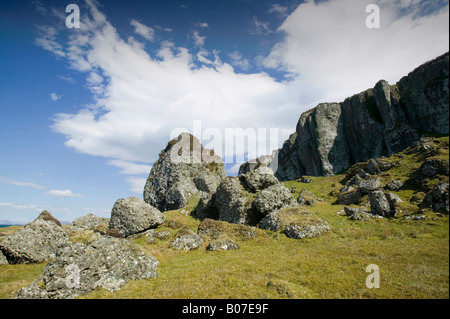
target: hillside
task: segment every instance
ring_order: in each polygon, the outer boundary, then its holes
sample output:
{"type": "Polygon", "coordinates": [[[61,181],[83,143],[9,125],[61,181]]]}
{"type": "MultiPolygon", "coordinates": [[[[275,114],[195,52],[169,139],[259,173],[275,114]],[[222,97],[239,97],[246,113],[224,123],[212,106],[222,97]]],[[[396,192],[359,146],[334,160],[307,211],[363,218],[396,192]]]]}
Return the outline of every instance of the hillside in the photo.
{"type": "MultiPolygon", "coordinates": [[[[360,162],[342,174],[326,177],[318,177],[284,182],[285,186],[291,190],[296,198],[303,189],[310,192],[318,199],[300,207],[298,213],[319,218],[328,223],[330,230],[317,238],[290,239],[281,231],[261,230],[257,228],[206,219],[202,221],[193,217],[199,198],[193,197],[187,205],[179,209],[165,212],[166,222],[153,230],[166,235],[151,239],[145,232],[129,239],[159,261],[156,278],[130,281],[114,293],[100,287],[80,298],[448,298],[449,238],[448,195],[446,208],[436,211],[423,203],[423,198],[440,183],[448,183],[448,174],[438,171],[432,176],[421,178],[424,164],[433,160],[442,160],[448,167],[449,137],[423,139],[417,144],[389,157],[383,158],[384,163],[396,163],[379,175],[383,187],[393,180],[403,181],[403,187],[391,192],[400,197],[403,202],[399,204],[395,217],[382,218],[371,215],[366,221],[356,220],[344,214],[344,207],[367,209],[368,195],[363,195],[357,205],[339,205],[338,197],[345,185],[360,169],[368,170],[369,162],[360,162]],[[204,235],[200,248],[191,251],[179,250],[171,246],[173,238],[190,231],[204,235]],[[379,265],[381,274],[380,289],[367,289],[366,284],[366,267],[371,264],[379,265]],[[217,237],[229,239],[240,248],[230,251],[210,251],[205,249],[217,237]]],[[[0,265],[0,298],[9,298],[15,295],[19,288],[29,285],[46,264],[31,264],[27,265],[0,265]]],[[[71,231],[65,226],[72,242],[88,243],[101,229],[71,231]]],[[[2,228],[0,232],[10,234],[11,230],[2,228]]]]}

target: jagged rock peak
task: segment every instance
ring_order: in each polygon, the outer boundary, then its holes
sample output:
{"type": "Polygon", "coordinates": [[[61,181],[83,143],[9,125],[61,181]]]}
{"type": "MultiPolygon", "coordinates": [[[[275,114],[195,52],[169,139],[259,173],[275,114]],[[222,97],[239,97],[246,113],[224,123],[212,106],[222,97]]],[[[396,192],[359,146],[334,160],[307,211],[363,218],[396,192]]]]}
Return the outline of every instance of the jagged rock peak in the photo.
{"type": "Polygon", "coordinates": [[[219,156],[215,155],[213,150],[205,149],[197,138],[188,133],[182,133],[177,138],[170,141],[167,146],[160,154],[159,160],[155,162],[146,183],[144,190],[144,201],[162,211],[178,209],[186,205],[191,197],[199,192],[211,193],[215,191],[222,180],[226,175],[223,162],[219,156]]]}

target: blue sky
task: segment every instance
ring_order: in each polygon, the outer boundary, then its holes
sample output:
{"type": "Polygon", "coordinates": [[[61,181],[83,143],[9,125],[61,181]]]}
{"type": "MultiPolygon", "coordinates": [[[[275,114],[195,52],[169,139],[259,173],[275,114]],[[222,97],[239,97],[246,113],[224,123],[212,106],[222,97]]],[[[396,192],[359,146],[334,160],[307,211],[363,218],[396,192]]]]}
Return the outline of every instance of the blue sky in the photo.
{"type": "MultiPolygon", "coordinates": [[[[277,129],[277,136],[265,135],[266,153],[277,147],[293,132],[300,114],[321,102],[341,101],[346,97],[371,87],[381,78],[393,83],[422,63],[447,51],[449,47],[448,1],[417,0],[377,1],[342,0],[320,1],[283,0],[275,1],[248,0],[170,1],[60,1],[1,1],[0,7],[0,222],[26,223],[34,219],[45,208],[62,221],[70,221],[90,212],[107,218],[116,199],[131,196],[142,197],[143,184],[155,160],[177,127],[193,131],[195,123],[201,123],[200,138],[205,146],[224,147],[217,151],[224,156],[229,155],[223,144],[211,143],[208,132],[225,135],[225,129],[277,129]],[[73,3],[80,7],[80,29],[66,29],[66,6],[73,3]],[[368,29],[364,23],[368,15],[364,10],[372,2],[380,7],[380,28],[368,29]]],[[[241,161],[225,164],[229,174],[235,174],[241,161]]]]}

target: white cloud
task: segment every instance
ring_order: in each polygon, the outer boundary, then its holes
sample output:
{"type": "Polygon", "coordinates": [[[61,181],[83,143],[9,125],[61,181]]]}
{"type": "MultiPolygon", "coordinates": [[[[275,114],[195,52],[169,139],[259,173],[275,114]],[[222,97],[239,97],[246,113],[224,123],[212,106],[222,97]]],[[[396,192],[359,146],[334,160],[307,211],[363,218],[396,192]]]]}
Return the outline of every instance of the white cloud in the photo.
{"type": "Polygon", "coordinates": [[[134,32],[140,35],[144,38],[150,41],[153,41],[155,37],[154,33],[154,29],[143,24],[134,19],[133,19],[130,24],[135,28],[134,32]]]}
{"type": "Polygon", "coordinates": [[[443,9],[421,17],[419,13],[428,8],[429,0],[408,1],[366,0],[362,1],[342,0],[320,2],[308,1],[298,6],[296,10],[286,18],[279,30],[285,33],[285,39],[276,45],[264,62],[267,67],[283,68],[295,75],[295,84],[302,99],[306,101],[316,101],[318,96],[323,101],[340,101],[344,98],[374,86],[378,80],[383,79],[393,83],[424,62],[448,51],[449,45],[449,24],[448,5],[443,9]],[[369,29],[364,26],[368,15],[365,11],[366,6],[371,3],[379,4],[380,9],[381,29],[369,29]]]}
{"type": "MultiPolygon", "coordinates": [[[[69,34],[69,38],[61,44],[55,43],[74,70],[85,73],[90,80],[85,83],[93,91],[95,103],[75,113],[55,115],[53,130],[66,136],[66,145],[82,153],[124,161],[113,164],[124,171],[131,170],[132,162],[151,163],[158,159],[158,154],[166,145],[174,128],[184,128],[192,132],[192,120],[201,120],[203,129],[214,128],[223,133],[226,128],[278,128],[280,145],[293,132],[300,114],[320,102],[339,100],[373,86],[380,79],[395,81],[422,63],[448,50],[448,11],[422,16],[409,14],[401,16],[398,12],[411,12],[407,10],[397,10],[398,3],[379,2],[382,9],[382,29],[370,30],[365,27],[365,7],[350,0],[336,0],[316,3],[312,1],[302,4],[286,18],[279,30],[285,34],[284,40],[275,45],[264,61],[266,66],[285,70],[291,74],[290,82],[279,82],[263,72],[252,74],[236,73],[231,65],[221,62],[218,51],[209,52],[203,49],[204,40],[197,32],[199,49],[191,50],[167,41],[160,42],[158,49],[149,54],[139,42],[132,39],[123,39],[92,1],[87,1],[87,9],[82,16],[82,28],[69,34]],[[196,66],[197,61],[203,62],[200,67],[196,66]]],[[[268,24],[255,19],[255,30],[261,33],[271,32],[268,24]]],[[[234,54],[234,63],[245,62],[238,54],[234,54]]],[[[47,47],[52,52],[55,47],[47,47]]],[[[134,178],[129,183],[137,183],[134,178]]]]}
{"type": "Polygon", "coordinates": [[[131,186],[131,187],[130,191],[134,193],[142,195],[145,186],[146,180],[146,178],[135,177],[133,176],[126,179],[126,180],[131,186]]]}
{"type": "Polygon", "coordinates": [[[249,63],[248,59],[244,59],[241,53],[237,51],[233,51],[232,53],[228,54],[229,58],[231,59],[231,63],[232,65],[240,68],[245,71],[247,71],[250,67],[250,61],[249,63]]]}
{"type": "Polygon", "coordinates": [[[28,210],[41,211],[42,209],[33,204],[23,204],[19,205],[10,203],[0,203],[0,207],[4,207],[12,209],[23,210],[28,210]]]}
{"type": "Polygon", "coordinates": [[[249,33],[252,35],[267,35],[272,33],[274,32],[270,29],[269,22],[264,22],[260,20],[255,16],[254,16],[250,23],[250,28],[249,33]]]}
{"type": "Polygon", "coordinates": [[[288,14],[288,8],[280,5],[278,4],[272,4],[269,10],[267,11],[270,13],[274,13],[280,16],[281,17],[286,17],[288,14]]]}
{"type": "Polygon", "coordinates": [[[56,102],[57,101],[62,98],[62,95],[58,95],[58,94],[54,92],[50,94],[50,98],[51,100],[56,102]]]}
{"type": "Polygon", "coordinates": [[[111,160],[107,163],[110,165],[115,166],[121,169],[120,174],[131,175],[139,175],[144,174],[148,175],[149,174],[152,167],[151,165],[138,164],[126,161],[120,160],[111,160]]]}
{"type": "Polygon", "coordinates": [[[50,196],[57,197],[84,197],[80,194],[75,194],[70,190],[51,190],[46,193],[46,194],[50,196]]]}
{"type": "Polygon", "coordinates": [[[208,23],[204,22],[198,22],[196,25],[201,28],[207,28],[209,27],[208,23]]]}
{"type": "Polygon", "coordinates": [[[0,183],[4,183],[17,186],[30,187],[37,189],[44,189],[45,187],[41,185],[36,184],[31,182],[23,182],[10,179],[3,176],[0,176],[0,183]]]}
{"type": "Polygon", "coordinates": [[[206,39],[206,36],[201,36],[197,30],[196,30],[192,32],[192,37],[194,40],[195,45],[201,47],[203,46],[206,39]]]}

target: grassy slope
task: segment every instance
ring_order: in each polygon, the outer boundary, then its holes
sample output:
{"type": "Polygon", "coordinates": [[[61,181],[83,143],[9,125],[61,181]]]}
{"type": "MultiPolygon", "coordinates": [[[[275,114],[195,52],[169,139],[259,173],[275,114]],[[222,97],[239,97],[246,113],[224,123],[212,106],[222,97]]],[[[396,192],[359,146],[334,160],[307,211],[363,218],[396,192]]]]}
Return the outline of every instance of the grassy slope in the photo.
{"type": "MultiPolygon", "coordinates": [[[[312,214],[326,220],[330,225],[331,231],[321,237],[303,240],[293,240],[280,233],[266,232],[267,236],[262,236],[257,239],[237,242],[241,249],[228,252],[205,252],[205,247],[197,251],[181,252],[168,248],[169,242],[158,240],[156,244],[147,244],[144,238],[134,240],[160,261],[157,278],[130,282],[119,291],[113,293],[100,289],[81,298],[449,298],[449,217],[426,210],[422,214],[427,215],[427,220],[382,219],[373,219],[367,222],[353,221],[337,214],[344,206],[334,204],[337,192],[342,186],[343,174],[330,177],[313,177],[313,183],[305,184],[295,181],[285,182],[286,187],[295,188],[297,195],[303,187],[325,200],[314,207],[307,208],[312,214]],[[381,275],[380,289],[369,289],[365,286],[366,268],[370,264],[378,264],[381,275]]],[[[0,265],[0,298],[7,298],[20,287],[28,284],[39,272],[43,265],[0,265]]],[[[419,167],[423,160],[418,154],[400,154],[389,159],[395,161],[401,159],[403,164],[381,175],[384,183],[397,178],[406,181],[410,173],[419,167]]],[[[185,212],[195,208],[195,199],[184,209],[165,213],[169,222],[161,228],[174,234],[182,224],[196,231],[200,223],[185,212]]],[[[448,158],[448,138],[441,138],[439,152],[433,157],[448,158]]],[[[407,202],[417,192],[407,185],[400,192],[394,192],[407,202]]],[[[418,206],[405,204],[407,215],[418,212],[418,206]]],[[[429,181],[429,187],[438,181],[429,181]]],[[[363,198],[362,206],[368,199],[363,198]]],[[[448,175],[440,178],[448,180],[448,175]]]]}

